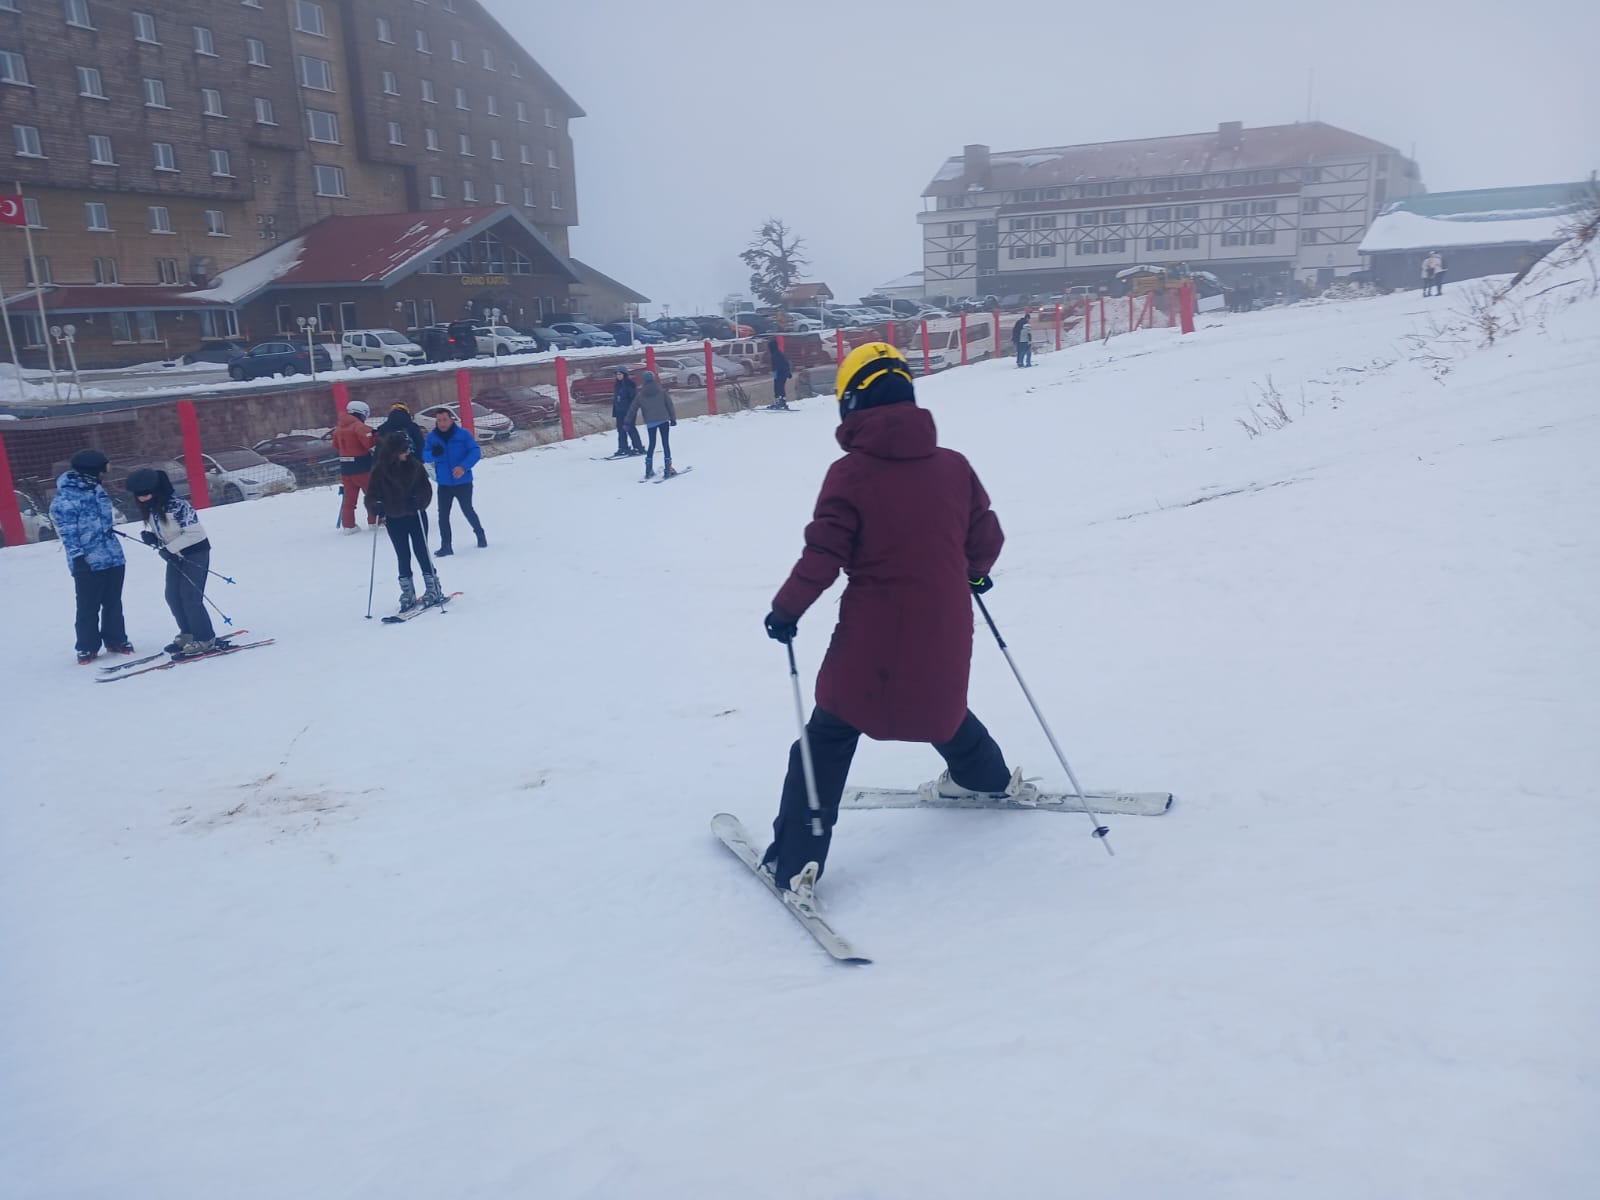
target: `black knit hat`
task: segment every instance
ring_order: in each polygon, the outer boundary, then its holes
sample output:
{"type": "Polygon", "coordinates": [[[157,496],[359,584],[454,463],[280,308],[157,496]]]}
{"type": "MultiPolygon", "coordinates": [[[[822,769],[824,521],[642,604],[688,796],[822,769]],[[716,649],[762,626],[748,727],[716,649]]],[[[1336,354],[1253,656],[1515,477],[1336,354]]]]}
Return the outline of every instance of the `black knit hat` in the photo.
{"type": "Polygon", "coordinates": [[[126,482],[127,491],[135,497],[148,494],[161,501],[171,497],[172,486],[169,478],[165,472],[149,467],[140,467],[129,473],[126,482]]]}
{"type": "Polygon", "coordinates": [[[107,457],[100,451],[92,449],[85,449],[76,453],[69,462],[71,469],[81,474],[97,479],[105,472],[109,465],[107,457]]]}

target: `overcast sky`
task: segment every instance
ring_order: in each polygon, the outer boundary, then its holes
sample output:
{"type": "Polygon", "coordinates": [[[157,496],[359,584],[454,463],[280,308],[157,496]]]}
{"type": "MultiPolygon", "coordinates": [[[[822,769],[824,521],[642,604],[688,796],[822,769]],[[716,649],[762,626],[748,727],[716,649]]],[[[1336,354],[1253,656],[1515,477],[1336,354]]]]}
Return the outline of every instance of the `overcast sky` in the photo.
{"type": "Polygon", "coordinates": [[[589,114],[574,123],[581,225],[573,231],[573,253],[678,312],[712,312],[727,291],[743,291],[748,272],[736,258],[765,216],[781,216],[807,240],[814,277],[848,299],[920,266],[919,195],[943,160],[973,141],[1003,150],[1205,131],[1229,119],[1260,126],[1306,117],[1308,71],[1314,71],[1313,116],[1416,154],[1429,191],[1569,181],[1600,167],[1600,4],[1593,0],[1332,0],[1319,4],[1158,0],[1088,5],[986,4],[965,0],[816,0],[783,4],[632,0],[597,6],[486,0],[490,8],[589,114]]]}

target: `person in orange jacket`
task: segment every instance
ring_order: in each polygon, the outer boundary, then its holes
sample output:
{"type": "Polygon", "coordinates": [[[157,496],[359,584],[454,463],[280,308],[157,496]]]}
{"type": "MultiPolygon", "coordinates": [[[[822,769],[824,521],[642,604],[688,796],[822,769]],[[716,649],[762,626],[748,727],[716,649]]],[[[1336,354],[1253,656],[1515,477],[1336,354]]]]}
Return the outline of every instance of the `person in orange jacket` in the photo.
{"type": "MultiPolygon", "coordinates": [[[[342,495],[341,526],[344,533],[356,532],[355,513],[358,496],[367,491],[377,436],[365,422],[371,411],[364,401],[350,400],[330,438],[339,457],[342,495]]],[[[369,526],[375,518],[369,517],[369,526]]]]}

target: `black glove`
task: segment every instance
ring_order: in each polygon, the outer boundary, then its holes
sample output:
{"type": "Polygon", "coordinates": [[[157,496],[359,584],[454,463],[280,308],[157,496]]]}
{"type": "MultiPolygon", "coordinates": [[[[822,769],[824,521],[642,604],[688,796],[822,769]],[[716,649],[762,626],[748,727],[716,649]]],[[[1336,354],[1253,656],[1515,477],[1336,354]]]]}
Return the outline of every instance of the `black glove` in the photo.
{"type": "Polygon", "coordinates": [[[177,564],[180,560],[180,556],[176,553],[163,546],[157,549],[160,557],[169,564],[177,564]]]}
{"type": "Polygon", "coordinates": [[[386,515],[383,501],[374,501],[373,506],[373,511],[377,517],[382,518],[386,515]]]}
{"type": "Polygon", "coordinates": [[[73,574],[89,574],[91,569],[87,557],[81,555],[72,561],[72,570],[73,574]]]}
{"type": "Polygon", "coordinates": [[[992,589],[994,582],[988,575],[981,575],[974,578],[969,578],[969,586],[973,595],[980,596],[992,589]]]}
{"type": "Polygon", "coordinates": [[[674,419],[669,422],[669,427],[676,427],[677,423],[677,419],[674,419]]]}
{"type": "Polygon", "coordinates": [[[159,547],[160,543],[158,536],[152,531],[146,530],[141,532],[140,539],[146,544],[153,547],[159,547]]]}
{"type": "Polygon", "coordinates": [[[773,609],[764,620],[764,625],[769,637],[785,645],[791,643],[797,633],[798,620],[784,615],[773,609]]]}

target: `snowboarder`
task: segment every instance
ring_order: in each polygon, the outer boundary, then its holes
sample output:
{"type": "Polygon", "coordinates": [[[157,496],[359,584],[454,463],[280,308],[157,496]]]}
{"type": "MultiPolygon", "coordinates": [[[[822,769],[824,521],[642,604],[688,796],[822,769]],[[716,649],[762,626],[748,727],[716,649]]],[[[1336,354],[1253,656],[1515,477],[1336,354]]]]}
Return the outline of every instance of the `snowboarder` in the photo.
{"type": "Polygon", "coordinates": [[[836,628],[817,679],[815,707],[806,726],[820,811],[821,834],[813,833],[800,741],[792,745],[772,842],[762,860],[778,885],[809,901],[812,886],[822,874],[849,767],[861,734],[879,740],[930,742],[949,766],[935,786],[948,798],[976,793],[1032,799],[1038,790],[1008,768],[999,746],[966,704],[973,633],[971,594],[990,590],[989,573],[1003,545],[1004,536],[976,473],[961,454],[938,446],[933,417],[916,405],[911,370],[899,350],[879,341],[858,347],[839,365],[836,386],[842,420],[835,436],[847,454],[833,463],[824,480],[800,558],[774,600],[764,625],[770,637],[787,645],[796,635],[799,619],[844,570],[848,579],[836,628]]]}
{"type": "Polygon", "coordinates": [[[1032,353],[1033,335],[1029,317],[1025,314],[1018,326],[1015,334],[1017,358],[1017,366],[1022,367],[1032,366],[1032,353]]]}
{"type": "Polygon", "coordinates": [[[1423,283],[1423,296],[1442,295],[1442,285],[1446,267],[1442,256],[1436,248],[1423,261],[1421,270],[1423,283]]]}
{"type": "Polygon", "coordinates": [[[205,602],[211,543],[190,502],[176,495],[167,473],[148,467],[134,470],[127,478],[127,489],[138,503],[145,527],[140,536],[143,542],[157,549],[166,564],[165,599],[179,632],[163,649],[177,659],[200,656],[216,649],[215,632],[205,602]]]}
{"type": "Polygon", "coordinates": [[[387,435],[380,444],[365,501],[368,512],[384,525],[396,554],[400,590],[400,612],[407,612],[418,604],[412,573],[412,555],[413,549],[424,580],[425,590],[422,602],[425,606],[443,602],[443,592],[428,554],[421,516],[433,497],[425,468],[411,453],[409,442],[401,432],[387,435]]]}
{"type": "Polygon", "coordinates": [[[331,442],[340,459],[341,508],[340,525],[344,534],[356,533],[355,513],[358,496],[367,490],[377,436],[366,422],[370,412],[369,406],[361,400],[350,400],[331,435],[331,442]]]}
{"type": "Polygon", "coordinates": [[[618,440],[617,457],[639,455],[645,452],[632,416],[633,403],[638,391],[638,385],[632,378],[628,368],[622,367],[617,369],[613,390],[613,415],[616,422],[618,440]]]}
{"type": "Polygon", "coordinates": [[[674,404],[651,371],[642,373],[642,382],[629,412],[629,423],[633,424],[641,415],[648,431],[648,447],[646,451],[646,479],[654,477],[653,460],[659,431],[664,459],[663,477],[668,478],[677,474],[672,465],[669,431],[677,423],[674,404]]]}
{"type": "Polygon", "coordinates": [[[770,407],[779,410],[787,410],[786,386],[793,373],[791,365],[777,338],[769,338],[768,344],[773,374],[774,401],[770,407]]]}
{"type": "Polygon", "coordinates": [[[453,505],[459,503],[476,537],[479,549],[487,546],[486,536],[473,506],[473,468],[481,459],[482,451],[474,437],[465,427],[457,425],[450,410],[442,409],[435,415],[435,427],[425,439],[423,461],[434,465],[439,505],[441,544],[435,556],[441,557],[453,555],[450,516],[453,505]]]}
{"type": "Polygon", "coordinates": [[[109,465],[107,457],[97,450],[85,449],[73,455],[68,470],[57,479],[57,491],[48,509],[67,558],[75,586],[77,662],[81,665],[92,662],[103,645],[109,653],[130,654],[134,651],[127,637],[121,599],[126,561],[114,531],[115,512],[109,495],[99,481],[109,465]]]}

